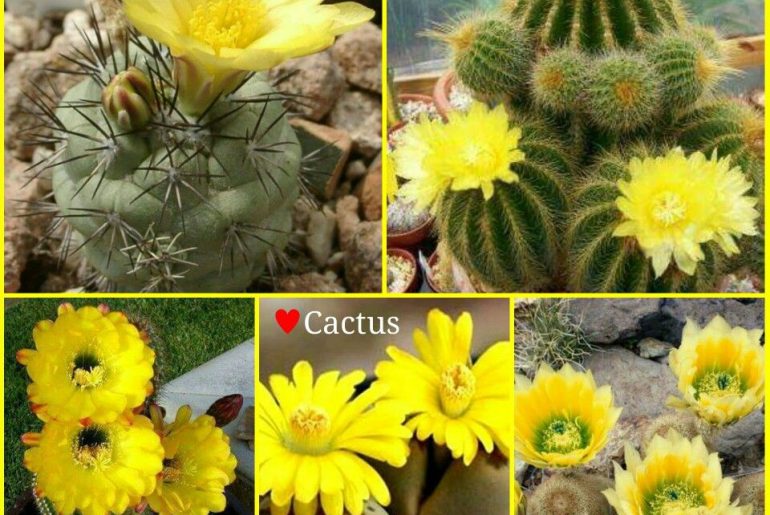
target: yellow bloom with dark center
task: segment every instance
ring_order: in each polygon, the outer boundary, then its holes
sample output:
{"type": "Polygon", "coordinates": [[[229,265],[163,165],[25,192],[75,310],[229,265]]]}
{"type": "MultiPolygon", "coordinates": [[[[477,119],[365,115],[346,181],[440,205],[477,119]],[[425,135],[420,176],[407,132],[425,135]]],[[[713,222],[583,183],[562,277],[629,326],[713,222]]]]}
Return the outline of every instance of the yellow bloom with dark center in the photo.
{"type": "Polygon", "coordinates": [[[162,469],[163,449],[149,419],[141,416],[122,418],[111,423],[86,425],[78,422],[51,421],[45,424],[41,433],[27,433],[22,438],[23,442],[30,447],[24,454],[24,466],[36,476],[37,496],[49,498],[59,514],[70,515],[77,511],[83,515],[104,515],[108,513],[122,513],[128,508],[136,505],[155,488],[157,475],[162,469]]]}
{"type": "Polygon", "coordinates": [[[501,105],[493,109],[479,102],[473,104],[468,113],[456,111],[451,113],[446,124],[422,117],[418,122],[409,125],[399,133],[397,146],[393,153],[395,173],[407,181],[399,190],[399,194],[408,200],[416,203],[416,209],[421,210],[434,205],[447,190],[458,191],[480,189],[487,201],[493,196],[495,181],[509,184],[519,181],[518,175],[511,169],[511,165],[524,160],[525,155],[518,146],[522,135],[521,128],[511,127],[505,107],[501,105]]]}
{"type": "Polygon", "coordinates": [[[361,515],[366,501],[371,497],[384,507],[390,503],[390,493],[382,478],[363,458],[385,462],[398,468],[406,463],[410,431],[402,425],[405,416],[402,410],[380,404],[388,389],[382,385],[374,385],[353,398],[356,387],[366,379],[364,371],[355,371],[341,377],[338,371],[323,372],[315,381],[311,365],[303,361],[294,365],[292,380],[282,375],[271,375],[269,381],[272,392],[260,383],[257,389],[258,406],[256,421],[257,474],[259,495],[270,494],[272,515],[316,515],[319,505],[325,515],[361,515]]]}
{"type": "Polygon", "coordinates": [[[749,414],[762,403],[764,396],[764,350],[760,342],[764,330],[747,330],[741,327],[732,327],[718,314],[702,329],[693,320],[688,320],[684,328],[680,347],[669,354],[669,366],[677,378],[682,398],[669,398],[669,405],[679,408],[690,409],[707,422],[720,426],[732,423],[749,414]]]}
{"type": "Polygon", "coordinates": [[[105,306],[75,309],[69,304],[61,304],[56,322],[46,320],[37,323],[33,331],[34,349],[23,349],[17,352],[17,360],[25,366],[32,381],[27,390],[33,411],[43,420],[54,419],[72,421],[87,419],[99,423],[112,422],[124,412],[140,406],[152,389],[153,366],[155,354],[145,341],[146,337],[121,312],[109,312],[105,306]]]}
{"type": "Polygon", "coordinates": [[[631,445],[626,444],[625,453],[626,471],[615,462],[615,488],[602,492],[619,515],[697,515],[701,514],[724,515],[752,515],[752,506],[738,506],[730,501],[734,481],[723,477],[718,453],[710,454],[700,436],[690,441],[671,429],[665,438],[657,434],[648,446],[644,460],[631,445]]]}
{"type": "Polygon", "coordinates": [[[456,320],[436,308],[427,314],[427,334],[418,328],[413,335],[419,358],[392,345],[386,350],[391,360],[379,362],[374,371],[378,379],[375,384],[388,386],[387,404],[397,406],[412,415],[407,424],[419,440],[424,441],[431,437],[438,445],[447,446],[455,459],[461,458],[468,466],[477,455],[480,443],[486,452],[491,453],[496,447],[507,456],[511,445],[511,423],[513,367],[513,353],[511,342],[498,342],[489,347],[474,363],[471,359],[473,324],[470,313],[464,313],[456,320]]]}
{"type": "Polygon", "coordinates": [[[608,436],[620,416],[621,408],[615,408],[611,388],[607,385],[597,388],[592,373],[575,371],[570,365],[566,365],[556,372],[547,365],[542,365],[531,382],[526,376],[517,375],[514,400],[515,448],[517,455],[527,463],[540,468],[572,467],[590,462],[606,444],[608,436]]]}
{"type": "Polygon", "coordinates": [[[681,271],[689,275],[694,274],[697,264],[705,258],[701,245],[714,240],[728,256],[740,252],[734,239],[743,235],[758,235],[756,224],[759,214],[756,208],[757,199],[745,195],[751,188],[751,183],[739,167],[731,167],[729,157],[719,159],[715,153],[710,159],[700,152],[686,156],[681,149],[674,149],[665,156],[632,160],[629,165],[630,181],[621,180],[618,184],[621,194],[616,203],[623,216],[623,221],[614,232],[615,237],[634,237],[647,257],[651,259],[656,276],[662,276],[673,260],[681,271]]]}
{"type": "Polygon", "coordinates": [[[345,2],[329,5],[321,5],[323,0],[125,0],[123,4],[127,18],[143,34],[169,47],[175,59],[175,75],[180,87],[179,97],[183,107],[194,115],[204,111],[219,94],[231,92],[241,81],[247,72],[265,71],[289,59],[319,52],[331,46],[337,36],[353,29],[375,16],[372,10],[353,2],[345,2]]]}
{"type": "Polygon", "coordinates": [[[146,498],[152,510],[160,515],[184,514],[197,515],[205,515],[224,511],[226,504],[224,488],[235,480],[236,457],[231,453],[228,436],[220,428],[216,427],[214,418],[208,415],[203,415],[191,421],[192,411],[189,406],[183,406],[177,412],[174,422],[166,424],[158,407],[154,405],[151,410],[152,419],[156,432],[161,435],[161,442],[165,452],[162,471],[158,479],[157,488],[146,498]]]}

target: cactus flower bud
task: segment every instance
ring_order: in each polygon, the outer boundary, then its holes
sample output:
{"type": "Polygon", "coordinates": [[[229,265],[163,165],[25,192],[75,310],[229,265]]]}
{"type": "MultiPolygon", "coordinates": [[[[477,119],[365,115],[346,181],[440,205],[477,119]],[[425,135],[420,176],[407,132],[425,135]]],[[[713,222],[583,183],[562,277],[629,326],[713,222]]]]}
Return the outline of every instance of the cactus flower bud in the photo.
{"type": "Polygon", "coordinates": [[[223,427],[225,426],[237,418],[243,404],[243,396],[239,394],[232,394],[223,397],[214,402],[209,408],[206,413],[207,415],[211,416],[215,419],[217,427],[223,427]]]}
{"type": "Polygon", "coordinates": [[[142,71],[135,67],[129,67],[128,69],[116,75],[104,89],[102,93],[102,104],[105,111],[122,129],[130,131],[143,128],[149,123],[153,115],[152,102],[153,97],[152,86],[149,79],[142,71]]]}

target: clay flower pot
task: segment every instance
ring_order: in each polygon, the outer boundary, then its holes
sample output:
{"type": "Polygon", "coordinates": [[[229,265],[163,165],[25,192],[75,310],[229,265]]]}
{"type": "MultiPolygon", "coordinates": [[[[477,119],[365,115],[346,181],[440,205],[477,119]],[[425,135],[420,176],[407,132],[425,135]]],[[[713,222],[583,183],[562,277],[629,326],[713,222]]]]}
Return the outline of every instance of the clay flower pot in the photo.
{"type": "Polygon", "coordinates": [[[439,78],[434,87],[433,96],[433,102],[438,112],[444,120],[447,120],[449,112],[453,111],[454,109],[450,101],[450,94],[454,85],[456,82],[456,75],[452,70],[446,72],[439,78]]]}
{"type": "Polygon", "coordinates": [[[398,233],[394,233],[388,230],[387,239],[387,245],[390,249],[392,247],[399,248],[406,248],[413,247],[418,245],[429,236],[433,227],[434,218],[430,217],[420,225],[406,232],[398,233]]]}
{"type": "Polygon", "coordinates": [[[404,288],[390,292],[388,293],[408,293],[416,291],[418,287],[418,267],[417,262],[413,254],[401,248],[389,248],[387,252],[388,256],[392,256],[402,258],[410,263],[412,270],[412,277],[405,281],[406,285],[404,288]]]}
{"type": "Polygon", "coordinates": [[[440,258],[438,250],[435,250],[428,260],[428,269],[425,273],[425,278],[428,285],[430,289],[434,292],[439,293],[443,293],[438,284],[435,280],[433,276],[433,271],[437,264],[440,258]]]}

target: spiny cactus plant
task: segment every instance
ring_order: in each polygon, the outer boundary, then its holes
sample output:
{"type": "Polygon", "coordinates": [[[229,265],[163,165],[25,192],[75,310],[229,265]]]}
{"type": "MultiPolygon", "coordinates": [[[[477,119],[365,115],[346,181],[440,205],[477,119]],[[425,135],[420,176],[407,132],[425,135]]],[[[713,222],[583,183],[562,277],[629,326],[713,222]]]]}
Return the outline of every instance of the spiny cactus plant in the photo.
{"type": "Polygon", "coordinates": [[[531,515],[607,515],[612,512],[606,499],[602,494],[602,490],[612,486],[612,482],[604,477],[580,473],[553,475],[538,486],[527,502],[527,513],[531,515]]]}
{"type": "Polygon", "coordinates": [[[572,290],[583,291],[714,291],[721,277],[735,270],[739,250],[758,248],[763,175],[762,124],[752,109],[719,93],[720,82],[729,72],[726,48],[713,30],[690,23],[678,0],[591,1],[505,0],[496,12],[472,15],[437,34],[450,50],[455,76],[483,103],[506,106],[511,130],[521,130],[522,137],[511,149],[510,160],[489,150],[496,138],[489,130],[469,130],[460,113],[448,118],[446,134],[460,132],[451,126],[465,126],[463,145],[458,138],[440,136],[436,127],[426,132],[443,143],[423,146],[420,152],[402,153],[393,165],[404,182],[400,195],[428,200],[439,221],[439,236],[475,281],[492,291],[572,290]],[[508,166],[513,176],[501,172],[508,166]]]}
{"type": "MultiPolygon", "coordinates": [[[[95,285],[101,289],[125,291],[242,291],[279,262],[292,230],[291,209],[301,191],[308,193],[307,182],[318,152],[303,158],[298,138],[289,124],[284,102],[295,96],[276,93],[264,75],[251,70],[264,70],[289,57],[303,55],[329,46],[336,35],[362,23],[374,13],[353,3],[346,8],[315,6],[310,9],[323,19],[324,29],[307,37],[324,39],[320,44],[302,43],[302,48],[276,47],[268,60],[261,54],[248,57],[243,46],[279,27],[243,26],[233,12],[258,25],[266,7],[239,2],[232,12],[225,1],[201,3],[192,13],[171,5],[133,0],[123,4],[130,21],[166,45],[130,29],[125,40],[118,42],[97,27],[95,36],[85,37],[87,48],[68,57],[84,80],[65,93],[56,110],[48,107],[53,96],[38,84],[34,97],[41,130],[33,137],[34,143],[56,144],[54,156],[32,167],[33,176],[51,172],[54,191],[49,199],[31,206],[27,214],[53,213],[55,223],[48,235],[62,238],[61,259],[80,250],[96,273],[95,285]],[[169,16],[167,30],[158,31],[155,8],[169,16]],[[175,30],[184,31],[185,22],[191,34],[179,37],[175,30]],[[226,56],[220,53],[221,46],[233,50],[226,56]]],[[[296,10],[293,1],[283,7],[296,10]]]]}

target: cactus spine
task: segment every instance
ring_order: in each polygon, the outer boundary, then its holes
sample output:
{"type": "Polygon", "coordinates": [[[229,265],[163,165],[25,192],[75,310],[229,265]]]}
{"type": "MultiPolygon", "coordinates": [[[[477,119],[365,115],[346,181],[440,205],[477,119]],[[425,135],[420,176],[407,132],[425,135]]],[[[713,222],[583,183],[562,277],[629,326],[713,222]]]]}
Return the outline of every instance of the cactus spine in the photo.
{"type": "Polygon", "coordinates": [[[114,49],[111,41],[91,42],[92,57],[77,56],[86,79],[68,91],[54,113],[41,107],[39,117],[54,133],[57,150],[53,158],[39,165],[35,173],[52,170],[54,201],[32,208],[55,213],[56,229],[65,221],[63,256],[80,249],[97,274],[96,285],[104,289],[132,291],[234,291],[246,289],[285,248],[291,229],[291,208],[300,191],[302,158],[298,140],[287,119],[283,95],[277,94],[261,76],[250,76],[233,92],[213,101],[201,115],[187,115],[177,104],[170,57],[164,49],[133,32],[123,50],[114,49]]]}
{"type": "Polygon", "coordinates": [[[554,474],[536,488],[527,503],[527,514],[532,515],[607,515],[611,513],[610,506],[601,491],[612,486],[612,482],[608,479],[603,477],[580,473],[554,474]]]}

